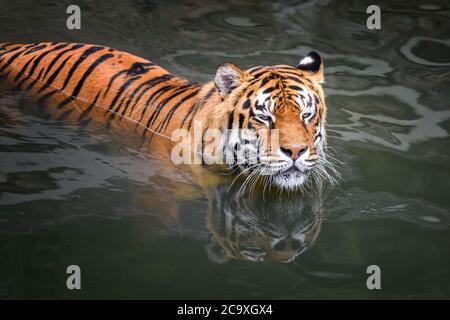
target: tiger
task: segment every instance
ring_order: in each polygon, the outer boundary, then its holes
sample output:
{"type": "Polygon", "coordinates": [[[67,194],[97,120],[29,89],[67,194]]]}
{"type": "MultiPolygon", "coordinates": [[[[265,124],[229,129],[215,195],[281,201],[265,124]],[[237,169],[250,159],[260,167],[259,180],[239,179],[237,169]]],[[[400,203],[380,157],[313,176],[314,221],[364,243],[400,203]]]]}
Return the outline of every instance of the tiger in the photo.
{"type": "MultiPolygon", "coordinates": [[[[228,161],[224,163],[192,165],[193,171],[237,172],[255,180],[260,180],[280,190],[288,191],[301,189],[309,180],[329,178],[326,154],[326,107],[323,87],[324,75],[323,59],[319,53],[311,51],[294,67],[289,65],[257,66],[243,70],[231,63],[225,63],[218,67],[212,80],[202,85],[192,81],[180,78],[149,60],[105,46],[77,43],[62,43],[44,42],[31,44],[0,43],[0,80],[11,90],[25,94],[35,99],[40,108],[55,118],[87,125],[93,120],[102,122],[109,131],[116,127],[121,130],[125,123],[139,134],[142,144],[151,144],[155,136],[169,137],[162,148],[169,153],[177,143],[172,137],[175,131],[183,129],[192,134],[196,123],[202,123],[201,135],[213,128],[222,131],[245,130],[255,135],[257,144],[242,136],[227,139],[225,149],[232,150],[244,147],[259,153],[251,157],[253,163],[228,161]],[[266,143],[277,132],[277,144],[272,146],[266,143]]],[[[190,152],[202,158],[210,144],[202,138],[197,141],[192,140],[190,152]]]]}

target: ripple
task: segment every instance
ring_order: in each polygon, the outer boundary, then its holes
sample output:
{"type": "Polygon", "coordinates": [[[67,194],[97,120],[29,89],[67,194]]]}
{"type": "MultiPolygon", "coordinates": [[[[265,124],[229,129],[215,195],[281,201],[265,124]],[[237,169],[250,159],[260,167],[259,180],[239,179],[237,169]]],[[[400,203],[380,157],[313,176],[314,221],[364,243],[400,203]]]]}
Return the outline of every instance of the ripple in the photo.
{"type": "Polygon", "coordinates": [[[387,219],[396,219],[412,223],[421,227],[434,230],[445,230],[450,228],[450,212],[444,208],[436,204],[421,200],[398,196],[391,193],[383,192],[369,192],[361,190],[357,188],[352,188],[347,194],[342,196],[333,202],[333,208],[330,208],[331,213],[328,219],[337,222],[345,222],[357,220],[387,219]]]}
{"type": "Polygon", "coordinates": [[[421,216],[423,217],[418,217],[421,219],[427,222],[436,223],[440,223],[441,221],[441,219],[437,217],[431,216],[421,216]]]}
{"type": "Polygon", "coordinates": [[[4,144],[0,145],[1,170],[0,179],[0,205],[10,205],[37,200],[61,200],[78,190],[85,189],[106,188],[111,185],[110,181],[117,177],[139,183],[148,183],[148,178],[156,173],[155,164],[149,159],[145,159],[132,149],[120,148],[113,142],[113,138],[99,135],[89,136],[62,126],[52,126],[42,125],[45,121],[37,121],[36,115],[23,114],[11,107],[2,106],[3,110],[7,110],[12,121],[17,124],[16,119],[21,119],[19,125],[3,129],[1,134],[10,136],[7,140],[1,139],[4,144]],[[26,137],[27,143],[22,143],[26,137]]]}
{"type": "MultiPolygon", "coordinates": [[[[244,60],[248,67],[263,64],[268,64],[267,58],[272,60],[273,64],[296,63],[306,54],[314,48],[307,46],[298,46],[288,49],[276,49],[253,50],[243,53],[232,53],[219,50],[210,50],[180,49],[163,56],[162,59],[166,61],[177,69],[184,70],[186,57],[198,58],[205,57],[214,61],[218,61],[214,57],[233,59],[233,63],[238,64],[234,59],[244,60]],[[250,65],[247,61],[251,61],[250,65]]],[[[343,73],[355,76],[373,76],[384,77],[395,69],[386,61],[381,59],[350,54],[331,53],[323,51],[319,53],[323,56],[326,66],[326,74],[332,74],[343,73]]],[[[208,74],[193,71],[193,76],[207,81],[213,76],[208,74]]],[[[218,66],[213,65],[211,72],[218,66]]],[[[202,60],[204,65],[204,58],[202,60]]]]}
{"type": "MultiPolygon", "coordinates": [[[[421,45],[426,46],[426,42],[430,42],[436,44],[441,45],[443,50],[450,52],[450,39],[436,39],[428,37],[421,36],[417,36],[410,39],[400,48],[400,52],[409,60],[415,63],[427,66],[434,66],[439,67],[450,66],[450,61],[443,62],[431,61],[427,59],[432,59],[432,56],[426,58],[418,56],[412,51],[421,45]]],[[[436,52],[436,49],[428,52],[431,55],[436,52]]]]}
{"type": "Polygon", "coordinates": [[[442,9],[442,7],[436,4],[420,4],[418,7],[423,10],[428,11],[437,11],[442,9]]]}
{"type": "Polygon", "coordinates": [[[330,130],[336,132],[344,141],[351,141],[372,142],[387,147],[402,151],[408,151],[412,144],[427,141],[437,138],[444,138],[448,137],[448,133],[439,124],[450,118],[450,110],[435,111],[418,102],[420,95],[417,91],[408,87],[397,85],[383,87],[375,87],[365,90],[345,90],[327,89],[328,95],[340,95],[353,97],[366,96],[372,96],[376,99],[385,96],[389,96],[394,97],[412,108],[419,117],[416,119],[405,120],[379,114],[367,114],[344,109],[340,110],[350,115],[345,124],[329,124],[330,130]],[[368,119],[380,122],[386,125],[397,125],[405,128],[409,128],[407,133],[399,132],[390,132],[396,139],[395,143],[376,135],[371,134],[364,130],[363,119],[368,119]]]}
{"type": "Polygon", "coordinates": [[[242,27],[253,27],[261,25],[262,24],[255,21],[254,21],[247,17],[234,16],[230,16],[230,17],[223,18],[225,22],[233,26],[242,27]]]}

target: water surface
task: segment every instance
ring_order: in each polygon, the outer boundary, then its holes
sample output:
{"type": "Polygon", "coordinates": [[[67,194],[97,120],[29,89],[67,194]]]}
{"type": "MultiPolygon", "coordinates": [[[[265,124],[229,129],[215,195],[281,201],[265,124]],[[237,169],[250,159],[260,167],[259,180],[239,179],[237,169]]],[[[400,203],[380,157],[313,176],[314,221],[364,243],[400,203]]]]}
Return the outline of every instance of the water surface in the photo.
{"type": "Polygon", "coordinates": [[[2,1],[0,8],[0,40],[24,43],[42,41],[67,41],[104,44],[148,58],[179,75],[201,82],[208,81],[220,63],[232,62],[243,68],[267,64],[294,64],[311,49],[319,51],[325,59],[329,141],[333,156],[340,160],[341,184],[333,189],[316,190],[303,199],[288,197],[248,200],[246,209],[233,202],[226,186],[218,186],[211,198],[193,196],[179,202],[167,191],[160,188],[162,181],[176,185],[183,183],[160,170],[151,155],[143,154],[123,139],[107,133],[90,134],[79,127],[52,120],[37,112],[33,102],[12,92],[0,92],[0,298],[289,298],[450,298],[450,175],[449,171],[450,147],[450,7],[446,1],[392,1],[382,4],[382,30],[369,30],[365,28],[366,10],[371,1],[197,1],[78,1],[82,11],[82,30],[70,31],[65,28],[67,1],[2,1]],[[69,291],[66,287],[66,267],[73,263],[82,268],[82,291],[69,291]],[[371,292],[366,286],[366,268],[373,263],[381,267],[383,289],[371,292]],[[181,213],[176,224],[173,219],[174,209],[181,213]]]}

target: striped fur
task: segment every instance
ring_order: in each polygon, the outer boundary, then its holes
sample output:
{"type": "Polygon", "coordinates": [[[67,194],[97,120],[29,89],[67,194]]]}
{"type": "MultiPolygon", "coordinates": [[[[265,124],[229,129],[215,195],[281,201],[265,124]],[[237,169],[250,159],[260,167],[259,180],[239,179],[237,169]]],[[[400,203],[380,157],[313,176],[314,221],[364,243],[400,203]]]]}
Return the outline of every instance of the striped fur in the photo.
{"type": "MultiPolygon", "coordinates": [[[[280,144],[295,151],[291,146],[303,145],[309,148],[308,160],[314,163],[320,152],[317,141],[320,134],[320,145],[325,138],[324,124],[326,111],[323,92],[321,86],[323,66],[316,70],[309,65],[297,68],[284,65],[265,67],[256,67],[243,71],[232,65],[225,66],[216,76],[215,80],[201,85],[179,78],[150,61],[125,52],[102,46],[72,43],[48,43],[22,44],[0,43],[0,78],[13,90],[25,93],[36,99],[41,107],[55,118],[88,123],[93,119],[104,122],[108,128],[121,125],[127,118],[137,128],[141,129],[142,139],[149,141],[154,134],[170,137],[174,129],[185,128],[192,131],[195,120],[201,122],[204,130],[215,128],[222,130],[233,128],[244,128],[259,131],[263,128],[280,129],[280,144]],[[302,115],[309,106],[315,112],[308,121],[302,121],[302,115]],[[230,83],[228,71],[238,76],[230,83]]],[[[203,151],[204,145],[193,145],[194,150],[203,151]]]]}

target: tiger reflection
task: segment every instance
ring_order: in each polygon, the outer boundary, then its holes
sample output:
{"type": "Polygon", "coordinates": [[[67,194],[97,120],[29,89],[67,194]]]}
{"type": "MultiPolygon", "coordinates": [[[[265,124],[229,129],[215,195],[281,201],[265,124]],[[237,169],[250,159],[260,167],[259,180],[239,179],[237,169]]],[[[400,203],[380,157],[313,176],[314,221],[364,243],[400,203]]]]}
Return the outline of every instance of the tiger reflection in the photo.
{"type": "Polygon", "coordinates": [[[207,252],[210,259],[215,262],[222,263],[232,259],[238,260],[290,262],[311,247],[317,238],[320,231],[322,218],[322,198],[320,189],[313,194],[305,195],[298,195],[257,193],[253,195],[247,195],[238,199],[227,187],[218,187],[210,198],[210,206],[208,216],[208,228],[211,234],[211,240],[207,247],[207,252]]]}

